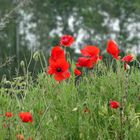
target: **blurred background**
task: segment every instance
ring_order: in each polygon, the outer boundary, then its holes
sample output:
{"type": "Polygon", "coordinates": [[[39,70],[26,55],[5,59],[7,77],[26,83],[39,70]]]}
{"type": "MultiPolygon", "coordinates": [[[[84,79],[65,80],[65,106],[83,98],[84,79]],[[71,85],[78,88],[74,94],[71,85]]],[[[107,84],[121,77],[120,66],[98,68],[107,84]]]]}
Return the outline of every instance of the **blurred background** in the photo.
{"type": "MultiPolygon", "coordinates": [[[[25,64],[27,67],[31,57],[36,51],[44,54],[45,58],[47,58],[49,54],[50,48],[58,44],[59,39],[61,35],[66,34],[72,35],[75,39],[75,43],[72,45],[71,52],[73,54],[78,53],[80,48],[87,44],[92,45],[97,45],[102,51],[103,56],[105,51],[106,45],[106,40],[110,38],[114,39],[119,45],[119,48],[124,52],[130,51],[138,56],[140,53],[140,0],[74,0],[0,0],[0,76],[5,75],[10,78],[14,76],[18,75],[23,72],[20,68],[21,61],[24,60],[25,64]]],[[[37,64],[35,59],[28,68],[35,73],[41,72],[41,64],[37,64]]]]}

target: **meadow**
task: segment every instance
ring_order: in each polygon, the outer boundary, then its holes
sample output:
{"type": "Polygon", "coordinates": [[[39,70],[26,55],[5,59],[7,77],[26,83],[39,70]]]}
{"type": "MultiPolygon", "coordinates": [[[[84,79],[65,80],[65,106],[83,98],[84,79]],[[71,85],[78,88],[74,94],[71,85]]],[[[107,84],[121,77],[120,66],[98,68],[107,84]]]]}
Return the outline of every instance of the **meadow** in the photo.
{"type": "MultiPolygon", "coordinates": [[[[27,72],[23,75],[15,78],[11,81],[9,81],[4,77],[1,82],[0,95],[0,140],[77,140],[139,140],[140,138],[140,70],[137,63],[135,65],[129,66],[128,59],[122,62],[119,57],[119,53],[114,48],[107,52],[113,57],[112,62],[108,65],[104,63],[98,53],[91,53],[91,47],[88,51],[86,46],[82,53],[85,61],[79,59],[75,67],[75,62],[67,58],[67,62],[71,65],[62,66],[65,62],[66,58],[62,58],[65,51],[59,48],[54,54],[52,50],[49,60],[49,65],[46,69],[46,71],[42,70],[35,79],[27,72]],[[19,113],[23,112],[27,114],[23,116],[19,113]],[[58,66],[55,70],[52,68],[58,66]],[[60,59],[58,63],[56,59],[60,59]],[[114,51],[117,53],[114,56],[114,51]],[[90,61],[87,61],[87,57],[90,61]]],[[[133,57],[134,62],[138,62],[134,59],[133,57]]]]}

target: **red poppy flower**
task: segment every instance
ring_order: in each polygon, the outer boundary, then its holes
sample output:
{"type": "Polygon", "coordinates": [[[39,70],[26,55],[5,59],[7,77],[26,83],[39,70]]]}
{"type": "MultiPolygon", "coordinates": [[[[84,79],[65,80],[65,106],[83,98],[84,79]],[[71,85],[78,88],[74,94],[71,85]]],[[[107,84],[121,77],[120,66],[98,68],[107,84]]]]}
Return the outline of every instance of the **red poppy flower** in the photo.
{"type": "Polygon", "coordinates": [[[133,56],[131,55],[127,55],[123,57],[122,60],[123,62],[128,63],[132,61],[133,60],[133,56]]]}
{"type": "Polygon", "coordinates": [[[6,112],[5,115],[7,117],[12,117],[14,115],[10,112],[6,112]]]}
{"type": "Polygon", "coordinates": [[[114,101],[110,100],[109,103],[110,108],[117,109],[119,106],[119,102],[114,101]]]}
{"type": "Polygon", "coordinates": [[[81,48],[81,53],[82,55],[90,58],[93,63],[96,63],[100,58],[99,54],[100,52],[99,48],[98,48],[95,46],[85,46],[82,50],[81,48]]]}
{"type": "Polygon", "coordinates": [[[81,75],[81,71],[77,69],[74,69],[74,73],[76,77],[77,76],[81,75]]]}
{"type": "Polygon", "coordinates": [[[93,67],[93,63],[91,59],[89,58],[83,57],[79,57],[77,62],[76,65],[77,67],[81,67],[92,68],[93,67]]]}
{"type": "Polygon", "coordinates": [[[104,58],[101,56],[99,56],[99,60],[102,60],[104,58]]]}
{"type": "Polygon", "coordinates": [[[34,140],[32,138],[28,138],[28,140],[34,140]]]}
{"type": "Polygon", "coordinates": [[[106,49],[107,53],[108,53],[114,58],[117,60],[120,59],[118,57],[119,53],[119,49],[117,43],[116,45],[115,41],[111,40],[108,40],[107,43],[107,48],[106,49]]]}
{"type": "Polygon", "coordinates": [[[24,140],[24,136],[21,134],[17,134],[16,136],[16,140],[24,140]]]}
{"type": "Polygon", "coordinates": [[[73,41],[74,43],[74,38],[72,36],[68,35],[63,35],[60,40],[60,45],[63,46],[67,47],[72,45],[73,41]]]}
{"type": "Polygon", "coordinates": [[[29,112],[22,112],[18,113],[19,118],[20,116],[21,121],[26,123],[31,122],[33,121],[32,116],[29,112]]]}
{"type": "Polygon", "coordinates": [[[95,46],[85,46],[84,48],[80,50],[83,56],[90,56],[88,57],[98,56],[100,52],[99,48],[98,48],[95,46]]]}
{"type": "Polygon", "coordinates": [[[49,62],[54,61],[56,61],[58,59],[64,59],[65,58],[64,51],[63,49],[58,46],[56,46],[51,49],[51,53],[50,57],[49,62]]]}
{"type": "Polygon", "coordinates": [[[101,60],[99,56],[92,56],[94,57],[90,57],[91,61],[95,64],[96,64],[98,60],[101,60]]]}
{"type": "Polygon", "coordinates": [[[51,65],[48,67],[48,74],[53,74],[54,75],[54,79],[57,81],[61,81],[65,79],[68,79],[70,77],[70,73],[68,71],[69,65],[66,61],[65,59],[60,59],[58,60],[49,64],[51,65]]]}

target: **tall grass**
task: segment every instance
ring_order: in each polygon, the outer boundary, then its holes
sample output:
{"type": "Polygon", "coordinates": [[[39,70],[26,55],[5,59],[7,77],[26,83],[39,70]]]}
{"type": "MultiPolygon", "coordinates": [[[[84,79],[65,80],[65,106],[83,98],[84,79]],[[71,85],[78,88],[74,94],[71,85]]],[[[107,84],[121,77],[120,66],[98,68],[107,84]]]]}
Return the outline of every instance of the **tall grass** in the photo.
{"type": "Polygon", "coordinates": [[[0,118],[0,140],[15,140],[17,134],[22,134],[27,140],[30,136],[35,140],[123,140],[140,140],[140,134],[139,132],[140,128],[140,98],[139,100],[140,92],[140,71],[136,68],[131,67],[131,70],[125,71],[121,65],[117,63],[117,71],[113,71],[112,67],[109,68],[104,65],[104,63],[100,62],[94,68],[94,69],[86,73],[85,74],[83,70],[83,76],[77,79],[75,86],[75,77],[73,74],[69,80],[58,83],[51,77],[43,73],[38,74],[38,78],[34,81],[32,79],[27,73],[23,76],[12,80],[14,81],[7,81],[4,78],[1,82],[0,95],[0,114],[4,114],[7,110],[13,113],[13,117],[7,118],[1,115],[0,118]],[[33,117],[33,123],[22,123],[19,119],[17,113],[22,111],[27,111],[31,113],[33,117]],[[117,109],[111,109],[109,106],[109,100],[111,99],[120,102],[121,107],[117,109]]]}

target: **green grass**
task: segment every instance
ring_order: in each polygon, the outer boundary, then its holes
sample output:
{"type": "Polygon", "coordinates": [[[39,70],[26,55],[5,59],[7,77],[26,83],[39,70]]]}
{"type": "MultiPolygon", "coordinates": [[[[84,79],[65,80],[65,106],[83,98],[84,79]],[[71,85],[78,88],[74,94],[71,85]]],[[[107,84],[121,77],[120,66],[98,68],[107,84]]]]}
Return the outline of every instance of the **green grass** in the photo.
{"type": "Polygon", "coordinates": [[[123,140],[140,140],[140,101],[137,96],[140,96],[140,70],[132,67],[130,73],[128,70],[128,86],[126,79],[126,71],[123,70],[123,67],[118,69],[116,72],[113,72],[112,68],[108,69],[100,62],[94,69],[95,70],[90,71],[78,80],[77,84],[75,86],[75,77],[73,76],[68,80],[58,83],[54,81],[52,77],[48,76],[44,73],[38,74],[38,78],[33,82],[30,76],[25,75],[10,82],[11,88],[4,87],[6,80],[1,80],[0,103],[0,114],[3,114],[7,111],[11,111],[15,115],[11,118],[7,118],[3,116],[0,116],[0,140],[15,140],[16,134],[24,134],[25,140],[31,137],[35,140],[123,140]],[[124,110],[122,118],[120,120],[120,109],[111,109],[108,104],[110,99],[121,102],[122,98],[127,91],[128,93],[126,99],[126,103],[124,100],[124,110]],[[31,113],[33,117],[33,123],[22,123],[18,117],[17,113],[22,111],[27,111],[31,113]],[[90,110],[86,112],[83,110],[87,107],[90,110]],[[7,124],[7,128],[3,128],[3,124],[7,124]]]}

